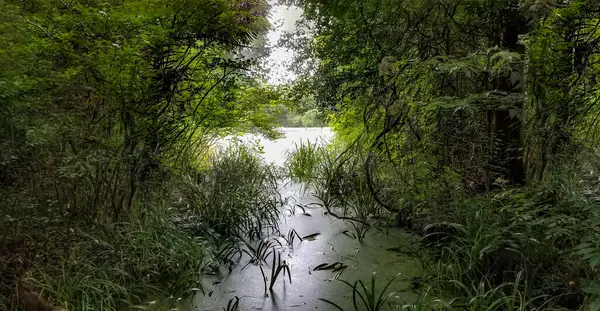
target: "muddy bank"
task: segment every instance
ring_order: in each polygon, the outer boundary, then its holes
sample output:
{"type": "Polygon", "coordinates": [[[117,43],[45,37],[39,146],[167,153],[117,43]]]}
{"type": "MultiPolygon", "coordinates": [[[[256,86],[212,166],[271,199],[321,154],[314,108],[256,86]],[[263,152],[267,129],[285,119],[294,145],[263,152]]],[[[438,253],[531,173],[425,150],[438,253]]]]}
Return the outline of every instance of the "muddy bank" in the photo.
{"type": "MultiPolygon", "coordinates": [[[[286,185],[282,190],[283,195],[290,198],[286,213],[281,220],[281,232],[286,236],[291,229],[296,230],[301,237],[318,233],[314,238],[302,240],[296,239],[293,247],[287,245],[283,238],[279,238],[283,245],[280,249],[282,260],[286,260],[291,269],[292,283],[287,278],[279,277],[271,292],[265,293],[262,275],[258,266],[251,264],[242,269],[251,258],[244,257],[240,260],[240,264],[230,272],[226,269],[221,269],[222,276],[206,277],[202,281],[206,294],[199,293],[193,300],[190,310],[222,310],[233,296],[239,297],[239,310],[333,310],[334,308],[318,299],[322,298],[333,301],[346,309],[352,309],[352,289],[338,280],[333,280],[336,273],[341,273],[338,278],[352,282],[359,279],[370,281],[372,273],[376,272],[378,285],[383,286],[389,279],[399,274],[390,287],[390,291],[395,291],[396,295],[389,300],[390,306],[401,305],[414,301],[416,294],[410,290],[412,278],[420,276],[421,270],[419,261],[410,254],[409,247],[416,244],[415,237],[399,229],[390,229],[387,234],[373,229],[367,233],[362,243],[352,237],[353,228],[350,224],[327,215],[323,209],[317,206],[318,200],[302,190],[301,184],[286,185]],[[348,266],[343,269],[314,270],[326,264],[337,263],[335,267],[348,266]],[[296,204],[307,207],[305,213],[298,207],[292,215],[292,207],[296,204]]],[[[262,265],[268,279],[270,274],[271,256],[266,264],[262,265]]]]}

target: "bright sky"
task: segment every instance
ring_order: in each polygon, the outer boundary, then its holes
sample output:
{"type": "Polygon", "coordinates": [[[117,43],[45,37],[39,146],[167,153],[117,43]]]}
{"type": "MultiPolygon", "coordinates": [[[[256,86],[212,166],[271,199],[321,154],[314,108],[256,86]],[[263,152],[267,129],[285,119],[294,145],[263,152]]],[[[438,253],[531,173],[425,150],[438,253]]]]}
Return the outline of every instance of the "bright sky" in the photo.
{"type": "MultiPolygon", "coordinates": [[[[269,84],[281,84],[295,80],[295,75],[286,68],[293,59],[293,51],[276,46],[279,39],[282,34],[287,31],[294,31],[296,21],[300,19],[302,13],[302,9],[292,6],[292,7],[273,5],[271,11],[271,16],[269,19],[274,28],[267,34],[269,47],[272,47],[271,54],[267,61],[268,66],[271,70],[269,80],[269,84]]],[[[271,0],[271,3],[276,2],[271,0]]]]}

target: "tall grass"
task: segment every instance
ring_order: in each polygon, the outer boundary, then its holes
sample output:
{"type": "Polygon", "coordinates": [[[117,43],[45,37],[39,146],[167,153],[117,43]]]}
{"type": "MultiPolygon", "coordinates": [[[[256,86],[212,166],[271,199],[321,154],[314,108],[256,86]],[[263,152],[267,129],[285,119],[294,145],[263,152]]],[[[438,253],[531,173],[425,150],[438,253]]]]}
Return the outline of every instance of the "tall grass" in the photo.
{"type": "MultiPolygon", "coordinates": [[[[386,303],[395,293],[394,291],[388,292],[387,290],[397,276],[389,280],[379,292],[376,288],[376,274],[373,273],[370,281],[366,284],[361,280],[356,280],[353,284],[343,280],[339,280],[350,288],[352,292],[352,302],[355,311],[363,310],[368,311],[380,311],[386,309],[386,303]]],[[[338,310],[344,311],[344,309],[338,304],[332,301],[326,299],[320,298],[320,300],[325,302],[338,310]]]]}
{"type": "MultiPolygon", "coordinates": [[[[447,206],[445,215],[430,214],[428,219],[447,220],[426,225],[420,230],[424,233],[422,255],[433,260],[424,260],[426,285],[432,295],[442,308],[450,310],[545,310],[584,309],[590,306],[594,296],[587,294],[585,288],[595,276],[588,265],[574,254],[580,238],[588,235],[585,222],[579,221],[569,224],[572,214],[563,211],[560,203],[552,203],[552,214],[540,213],[540,208],[545,209],[551,206],[543,207],[548,194],[538,187],[518,191],[504,190],[494,194],[466,198],[457,206],[447,206]]],[[[578,214],[590,213],[581,209],[578,214]]]]}
{"type": "Polygon", "coordinates": [[[0,220],[0,231],[8,233],[0,238],[0,249],[13,251],[0,253],[0,272],[3,284],[0,288],[0,310],[18,310],[15,288],[28,288],[43,292],[42,296],[54,304],[73,310],[117,310],[130,305],[150,306],[143,301],[164,297],[182,297],[202,289],[199,281],[202,273],[208,272],[235,254],[218,252],[222,245],[233,236],[244,236],[256,241],[276,230],[282,200],[277,190],[278,171],[266,165],[247,147],[238,146],[216,152],[203,167],[187,167],[180,173],[149,180],[137,192],[129,209],[116,217],[110,214],[99,214],[91,218],[69,217],[69,206],[61,206],[59,202],[53,202],[51,208],[44,208],[45,201],[13,201],[4,193],[0,194],[3,203],[15,204],[10,210],[25,212],[33,205],[33,212],[17,225],[9,216],[0,220]]]}
{"type": "Polygon", "coordinates": [[[309,142],[297,144],[287,155],[287,171],[290,178],[304,182],[314,192],[316,196],[331,215],[342,219],[358,221],[364,223],[380,218],[384,211],[376,201],[367,184],[366,174],[363,170],[364,164],[362,156],[355,150],[346,150],[342,153],[336,144],[322,146],[309,142]]]}
{"type": "Polygon", "coordinates": [[[196,172],[184,176],[181,185],[183,201],[178,205],[185,212],[189,223],[194,226],[196,232],[211,228],[224,236],[239,235],[247,236],[253,239],[261,239],[270,233],[277,231],[280,209],[283,200],[278,191],[278,182],[279,176],[276,168],[265,164],[251,149],[242,145],[230,147],[217,151],[210,159],[210,169],[196,172]]]}
{"type": "Polygon", "coordinates": [[[312,142],[308,139],[306,142],[300,141],[300,143],[294,143],[294,148],[287,151],[286,158],[284,165],[287,170],[288,176],[294,181],[304,182],[311,185],[312,180],[317,177],[317,170],[321,160],[324,147],[317,142],[312,142]]]}
{"type": "Polygon", "coordinates": [[[359,148],[323,148],[316,152],[307,152],[311,148],[299,146],[291,154],[288,163],[319,163],[311,167],[310,184],[316,196],[331,215],[354,222],[356,232],[344,231],[351,237],[360,237],[362,229],[388,223],[394,217],[397,224],[423,236],[421,247],[414,248],[426,272],[420,281],[421,301],[401,307],[413,310],[444,309],[455,310],[543,310],[588,308],[600,304],[600,273],[597,220],[600,214],[597,202],[600,195],[597,170],[592,167],[583,172],[575,173],[571,170],[557,171],[541,183],[519,188],[503,188],[499,186],[492,191],[477,193],[469,192],[459,174],[449,168],[433,172],[426,164],[405,165],[400,161],[391,164],[385,157],[374,157],[369,171],[365,169],[365,157],[359,148]],[[371,178],[371,190],[368,186],[367,173],[371,178]],[[295,157],[303,157],[296,162],[295,157]]]}
{"type": "MultiPolygon", "coordinates": [[[[157,296],[184,295],[190,288],[199,287],[199,273],[205,263],[205,254],[207,250],[201,239],[190,236],[172,221],[175,216],[165,200],[154,198],[150,200],[136,200],[132,217],[126,222],[97,224],[92,228],[79,227],[73,228],[73,235],[77,240],[65,257],[55,263],[38,264],[31,269],[22,281],[34,288],[40,288],[58,304],[73,310],[116,310],[124,305],[137,304],[147,297],[157,296]]],[[[43,250],[49,252],[53,250],[43,250]]]]}

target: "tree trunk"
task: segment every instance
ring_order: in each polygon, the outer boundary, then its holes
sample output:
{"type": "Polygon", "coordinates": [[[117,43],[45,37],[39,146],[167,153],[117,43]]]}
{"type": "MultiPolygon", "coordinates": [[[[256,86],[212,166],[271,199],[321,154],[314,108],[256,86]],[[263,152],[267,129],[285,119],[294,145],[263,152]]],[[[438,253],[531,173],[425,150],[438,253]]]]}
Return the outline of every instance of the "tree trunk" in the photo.
{"type": "MultiPolygon", "coordinates": [[[[499,161],[504,168],[504,177],[510,185],[524,185],[526,181],[525,169],[523,161],[522,119],[518,117],[522,113],[511,115],[510,108],[499,109],[494,113],[495,136],[499,138],[501,152],[499,161]]],[[[519,42],[518,36],[524,32],[526,23],[519,15],[513,14],[504,26],[502,40],[502,47],[509,51],[524,54],[525,48],[519,42]]],[[[500,75],[498,79],[498,89],[509,94],[523,92],[523,69],[521,68],[515,73],[521,75],[521,78],[516,81],[510,77],[515,72],[510,72],[500,75]]],[[[523,110],[523,101],[514,103],[514,109],[520,112],[523,110]]]]}

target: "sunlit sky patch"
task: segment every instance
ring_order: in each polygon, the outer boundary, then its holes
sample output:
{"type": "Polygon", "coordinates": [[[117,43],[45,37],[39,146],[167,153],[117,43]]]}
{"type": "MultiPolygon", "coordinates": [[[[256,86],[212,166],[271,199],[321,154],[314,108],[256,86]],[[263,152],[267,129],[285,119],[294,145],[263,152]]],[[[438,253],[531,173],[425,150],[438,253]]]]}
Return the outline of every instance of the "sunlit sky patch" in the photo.
{"type": "MultiPolygon", "coordinates": [[[[295,80],[295,74],[286,68],[293,59],[294,55],[293,51],[277,46],[278,41],[284,32],[295,30],[295,22],[300,19],[302,13],[301,9],[293,6],[291,7],[277,5],[273,5],[271,12],[270,21],[273,26],[271,31],[267,34],[268,44],[271,48],[271,54],[267,60],[267,65],[270,70],[268,82],[271,84],[282,84],[295,80]]],[[[273,3],[275,1],[269,1],[273,3]]]]}

